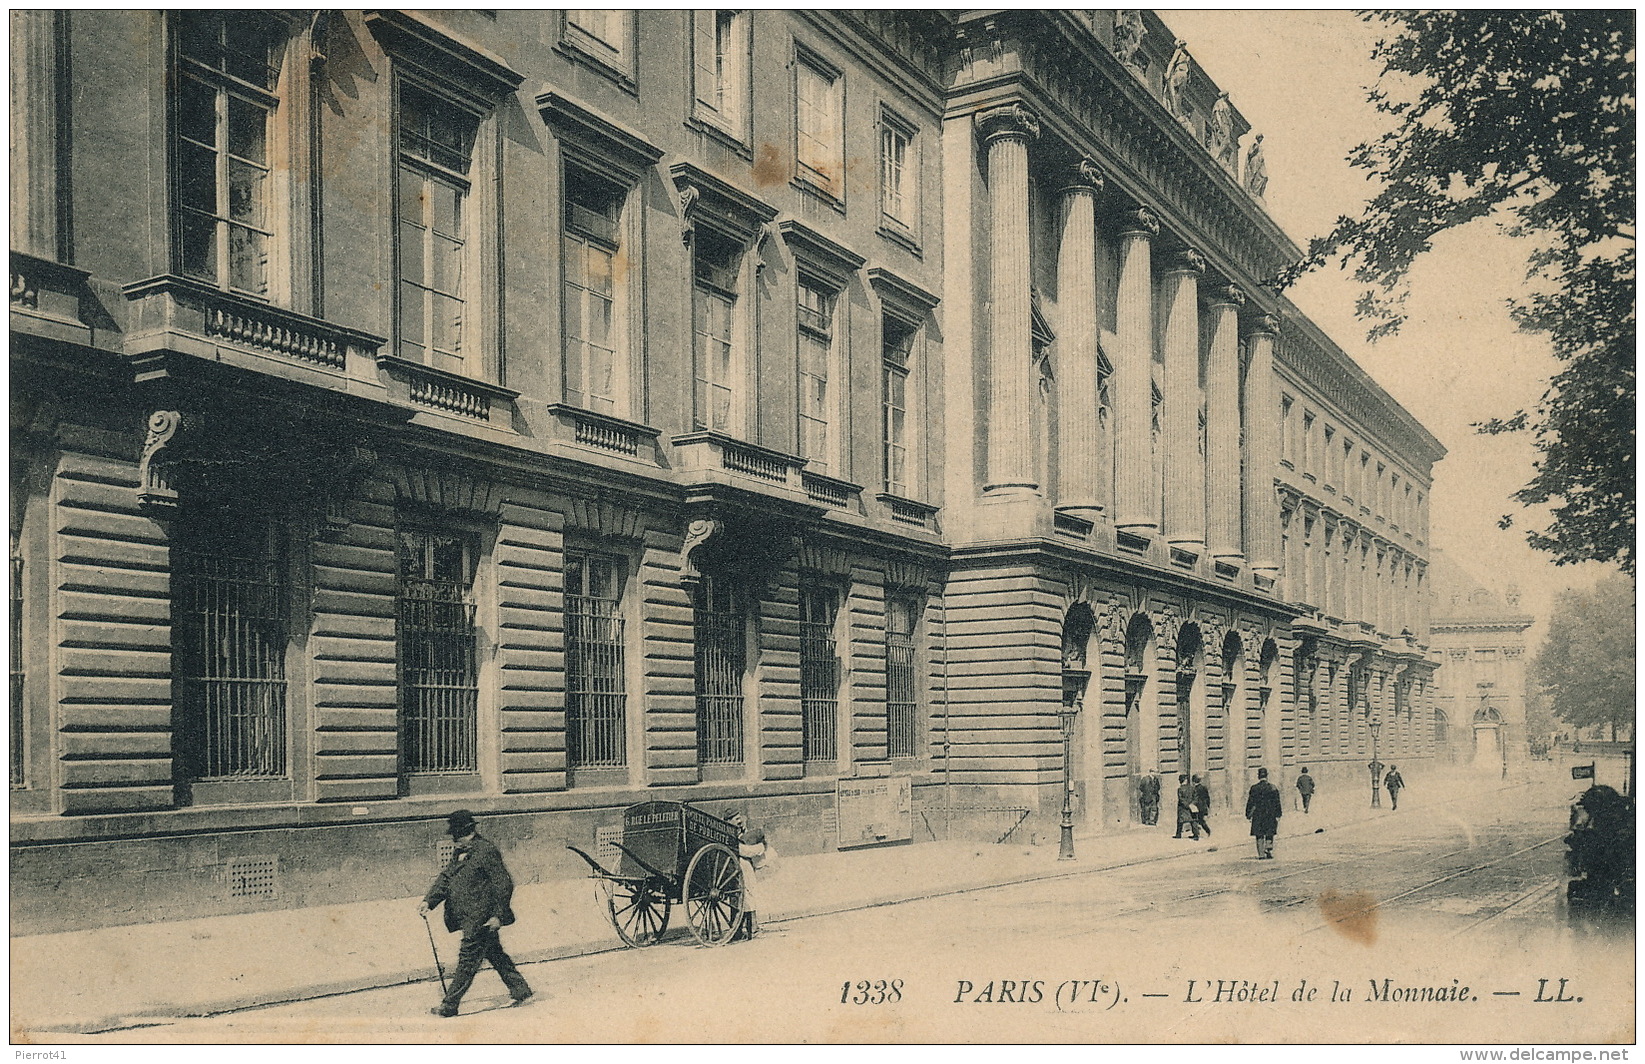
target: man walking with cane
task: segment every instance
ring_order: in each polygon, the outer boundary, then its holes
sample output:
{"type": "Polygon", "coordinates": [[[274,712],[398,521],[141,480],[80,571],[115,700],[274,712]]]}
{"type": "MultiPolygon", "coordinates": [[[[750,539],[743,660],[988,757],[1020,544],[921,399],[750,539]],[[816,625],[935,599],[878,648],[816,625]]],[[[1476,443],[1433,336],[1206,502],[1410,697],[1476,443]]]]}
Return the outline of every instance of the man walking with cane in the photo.
{"type": "Polygon", "coordinates": [[[489,961],[508,989],[514,1005],[521,1005],[534,994],[500,943],[499,929],[516,921],[510,905],[514,885],[496,845],[479,834],[476,822],[471,812],[459,809],[448,817],[448,832],[456,842],[453,857],[431,886],[419,910],[422,915],[444,902],[446,930],[463,932],[457,966],[441,1004],[430,1011],[441,1017],[456,1017],[461,1000],[484,962],[489,961]]]}

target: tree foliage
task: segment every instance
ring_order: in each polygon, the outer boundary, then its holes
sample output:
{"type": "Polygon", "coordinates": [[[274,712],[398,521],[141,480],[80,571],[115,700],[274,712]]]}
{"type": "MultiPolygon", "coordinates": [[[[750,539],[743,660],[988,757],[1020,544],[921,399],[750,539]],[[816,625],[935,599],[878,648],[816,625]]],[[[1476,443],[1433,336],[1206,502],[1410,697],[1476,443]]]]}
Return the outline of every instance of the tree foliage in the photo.
{"type": "MultiPolygon", "coordinates": [[[[1488,217],[1527,242],[1530,297],[1508,301],[1519,328],[1546,335],[1561,366],[1536,407],[1475,425],[1483,433],[1529,431],[1540,454],[1532,480],[1513,497],[1527,506],[1549,506],[1551,523],[1526,535],[1532,547],[1552,553],[1558,565],[1596,559],[1634,572],[1635,100],[1634,52],[1635,13],[1630,10],[1488,10],[1367,12],[1361,17],[1386,26],[1372,57],[1383,64],[1383,78],[1369,98],[1396,128],[1357,147],[1348,159],[1382,183],[1358,217],[1341,217],[1331,232],[1311,243],[1306,259],[1280,277],[1282,285],[1331,260],[1354,265],[1356,279],[1369,285],[1356,310],[1373,321],[1372,340],[1402,325],[1409,269],[1442,232],[1488,217]]],[[[1489,352],[1474,353],[1487,365],[1489,352]]]]}
{"type": "Polygon", "coordinates": [[[1532,663],[1531,677],[1549,700],[1549,707],[1556,716],[1577,728],[1603,724],[1619,725],[1633,720],[1635,685],[1634,582],[1628,577],[1610,576],[1588,590],[1564,593],[1556,602],[1544,644],[1532,663]]]}

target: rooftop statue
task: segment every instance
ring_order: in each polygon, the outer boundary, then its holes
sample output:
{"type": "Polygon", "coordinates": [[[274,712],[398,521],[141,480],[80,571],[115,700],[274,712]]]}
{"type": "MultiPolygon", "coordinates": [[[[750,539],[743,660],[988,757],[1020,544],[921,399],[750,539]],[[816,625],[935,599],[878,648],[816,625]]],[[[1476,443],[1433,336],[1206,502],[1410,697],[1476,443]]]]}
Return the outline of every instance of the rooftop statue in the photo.
{"type": "Polygon", "coordinates": [[[1175,49],[1165,72],[1162,86],[1164,103],[1170,112],[1186,122],[1188,115],[1187,86],[1190,73],[1191,62],[1185,41],[1177,39],[1175,49]]]}
{"type": "Polygon", "coordinates": [[[1263,135],[1257,134],[1251,143],[1246,156],[1244,175],[1244,185],[1248,192],[1255,197],[1260,198],[1264,196],[1268,181],[1267,167],[1262,148],[1263,135]]]}
{"type": "Polygon", "coordinates": [[[1141,12],[1137,10],[1117,10],[1114,14],[1114,51],[1123,63],[1139,74],[1145,71],[1145,61],[1140,54],[1146,31],[1141,12]]]}
{"type": "Polygon", "coordinates": [[[1213,157],[1230,169],[1234,169],[1237,159],[1237,146],[1234,135],[1233,112],[1228,93],[1223,91],[1219,96],[1213,108],[1207,130],[1207,146],[1213,157]]]}

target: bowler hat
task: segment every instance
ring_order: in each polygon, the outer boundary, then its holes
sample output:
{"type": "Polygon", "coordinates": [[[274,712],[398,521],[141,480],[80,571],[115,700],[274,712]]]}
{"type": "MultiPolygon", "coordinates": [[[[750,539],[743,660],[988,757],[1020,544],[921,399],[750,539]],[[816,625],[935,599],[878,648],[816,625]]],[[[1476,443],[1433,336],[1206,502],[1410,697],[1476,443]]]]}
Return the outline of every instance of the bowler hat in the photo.
{"type": "Polygon", "coordinates": [[[459,839],[473,832],[477,827],[476,820],[470,811],[464,809],[455,811],[449,815],[447,833],[453,838],[459,839]]]}

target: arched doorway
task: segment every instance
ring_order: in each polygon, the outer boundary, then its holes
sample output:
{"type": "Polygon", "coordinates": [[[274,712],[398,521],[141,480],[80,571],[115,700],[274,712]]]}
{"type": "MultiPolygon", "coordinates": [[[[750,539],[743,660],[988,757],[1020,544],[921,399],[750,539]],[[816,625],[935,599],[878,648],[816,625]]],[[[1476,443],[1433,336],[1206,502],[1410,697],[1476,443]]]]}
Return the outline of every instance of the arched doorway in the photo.
{"type": "Polygon", "coordinates": [[[1249,777],[1254,781],[1255,775],[1254,768],[1268,767],[1271,782],[1279,779],[1281,764],[1281,728],[1278,709],[1280,702],[1277,693],[1279,681],[1279,647],[1274,639],[1264,641],[1259,660],[1258,728],[1261,735],[1257,743],[1258,759],[1249,777]]]}
{"type": "Polygon", "coordinates": [[[1144,738],[1156,735],[1155,717],[1148,704],[1150,665],[1155,656],[1155,637],[1152,624],[1146,614],[1135,614],[1127,627],[1125,646],[1125,739],[1130,819],[1134,822],[1141,822],[1139,783],[1143,774],[1158,774],[1157,751],[1150,751],[1146,762],[1144,756],[1144,738]]]}
{"type": "Polygon", "coordinates": [[[1199,626],[1185,623],[1179,631],[1176,647],[1175,716],[1175,772],[1193,773],[1205,760],[1205,715],[1204,692],[1200,683],[1204,648],[1199,626]]]}
{"type": "Polygon", "coordinates": [[[1242,639],[1237,632],[1229,631],[1222,640],[1221,653],[1220,744],[1223,751],[1218,788],[1231,797],[1235,786],[1243,784],[1245,767],[1249,759],[1250,739],[1250,715],[1246,705],[1245,664],[1242,639]]]}
{"type": "Polygon", "coordinates": [[[1434,712],[1433,733],[1434,754],[1437,759],[1447,763],[1454,761],[1456,757],[1450,746],[1449,720],[1447,714],[1442,710],[1436,708],[1434,712]]]}
{"type": "Polygon", "coordinates": [[[1062,639],[1062,705],[1077,708],[1071,745],[1070,778],[1076,802],[1076,812],[1091,820],[1098,817],[1103,763],[1101,744],[1101,686],[1094,676],[1095,655],[1091,654],[1091,642],[1096,623],[1094,613],[1086,603],[1075,603],[1065,615],[1062,639]]]}
{"type": "Polygon", "coordinates": [[[1481,772],[1497,771],[1504,762],[1504,735],[1503,718],[1495,708],[1485,703],[1475,712],[1473,720],[1473,740],[1472,765],[1481,772]]]}

